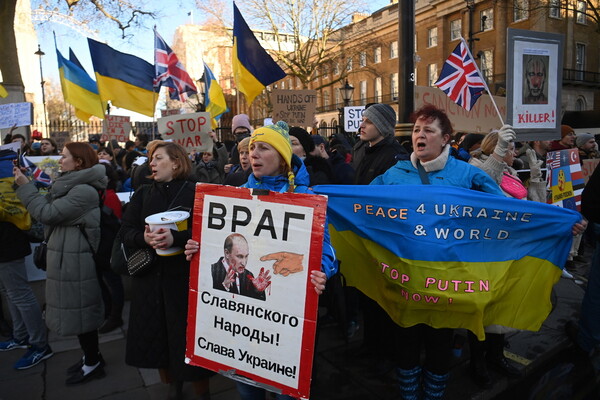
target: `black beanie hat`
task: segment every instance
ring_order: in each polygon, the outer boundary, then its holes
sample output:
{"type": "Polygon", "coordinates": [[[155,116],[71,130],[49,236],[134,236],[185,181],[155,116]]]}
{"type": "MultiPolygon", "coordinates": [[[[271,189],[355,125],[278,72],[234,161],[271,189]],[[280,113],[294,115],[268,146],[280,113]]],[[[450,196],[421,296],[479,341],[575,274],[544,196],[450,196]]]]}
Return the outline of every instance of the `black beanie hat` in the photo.
{"type": "Polygon", "coordinates": [[[302,128],[298,127],[291,127],[289,130],[289,134],[296,137],[300,142],[303,148],[307,155],[311,153],[315,149],[315,145],[310,135],[307,131],[302,128]]]}

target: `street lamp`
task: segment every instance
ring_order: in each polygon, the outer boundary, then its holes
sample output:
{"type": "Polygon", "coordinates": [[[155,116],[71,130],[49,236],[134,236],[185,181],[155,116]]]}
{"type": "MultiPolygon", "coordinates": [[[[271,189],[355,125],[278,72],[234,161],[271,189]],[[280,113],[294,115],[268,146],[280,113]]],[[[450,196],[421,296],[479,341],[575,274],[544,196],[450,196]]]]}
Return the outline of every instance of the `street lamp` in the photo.
{"type": "Polygon", "coordinates": [[[48,132],[47,131],[48,127],[46,109],[45,90],[44,85],[45,83],[43,75],[42,62],[42,58],[45,54],[41,49],[39,43],[38,45],[38,49],[34,54],[38,56],[39,56],[39,62],[40,70],[41,82],[42,99],[43,103],[44,117],[46,137],[48,132]]]}
{"type": "MultiPolygon", "coordinates": [[[[468,38],[469,51],[473,52],[473,42],[479,40],[479,38],[474,38],[475,35],[484,31],[480,29],[476,32],[473,32],[473,16],[475,8],[475,0],[465,0],[467,4],[467,7],[469,15],[468,38]]],[[[487,21],[487,16],[483,15],[481,18],[482,23],[482,27],[485,27],[486,19],[487,21]]]]}
{"type": "Polygon", "coordinates": [[[347,133],[344,128],[344,108],[350,105],[350,101],[352,98],[354,87],[348,83],[348,81],[346,78],[344,86],[340,87],[339,90],[341,93],[342,98],[344,102],[344,107],[338,108],[339,110],[340,132],[347,136],[347,133]]]}

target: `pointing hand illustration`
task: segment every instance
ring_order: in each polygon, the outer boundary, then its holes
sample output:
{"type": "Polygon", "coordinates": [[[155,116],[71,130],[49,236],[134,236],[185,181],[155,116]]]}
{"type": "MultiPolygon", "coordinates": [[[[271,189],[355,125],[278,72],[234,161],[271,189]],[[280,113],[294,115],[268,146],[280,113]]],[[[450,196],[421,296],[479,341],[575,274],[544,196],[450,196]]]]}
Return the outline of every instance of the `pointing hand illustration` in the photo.
{"type": "Polygon", "coordinates": [[[273,270],[275,274],[280,274],[284,276],[287,276],[292,273],[296,273],[302,271],[303,269],[302,263],[303,259],[303,255],[289,252],[277,252],[264,255],[259,259],[262,261],[269,261],[274,260],[273,266],[273,270]]]}

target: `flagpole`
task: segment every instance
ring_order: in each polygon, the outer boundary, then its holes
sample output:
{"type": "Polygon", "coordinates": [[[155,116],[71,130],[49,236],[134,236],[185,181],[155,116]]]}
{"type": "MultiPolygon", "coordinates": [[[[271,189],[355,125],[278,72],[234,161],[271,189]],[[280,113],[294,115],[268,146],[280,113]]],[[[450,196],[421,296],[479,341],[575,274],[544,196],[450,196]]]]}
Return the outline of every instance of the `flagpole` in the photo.
{"type": "MultiPolygon", "coordinates": [[[[155,139],[156,121],[156,112],[157,94],[155,90],[155,87],[153,87],[153,105],[152,126],[152,130],[151,135],[153,141],[155,139]]],[[[157,33],[156,29],[156,25],[154,25],[154,60],[155,76],[156,74],[156,66],[157,62],[156,57],[156,37],[157,33]]]]}
{"type": "Polygon", "coordinates": [[[489,88],[486,81],[477,64],[474,57],[473,56],[465,39],[461,36],[461,40],[463,43],[468,53],[473,61],[473,63],[478,72],[481,77],[485,87],[486,91],[487,91],[492,103],[494,106],[500,120],[501,124],[501,126],[504,125],[504,122],[499,110],[499,109],[489,88]]]}

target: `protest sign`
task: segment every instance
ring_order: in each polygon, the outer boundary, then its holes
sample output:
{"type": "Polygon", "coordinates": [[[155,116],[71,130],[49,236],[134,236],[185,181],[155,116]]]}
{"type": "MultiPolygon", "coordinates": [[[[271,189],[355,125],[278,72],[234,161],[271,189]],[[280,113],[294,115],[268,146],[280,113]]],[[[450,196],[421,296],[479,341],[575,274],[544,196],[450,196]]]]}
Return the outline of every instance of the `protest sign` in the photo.
{"type": "Polygon", "coordinates": [[[115,139],[119,142],[124,143],[130,138],[131,127],[130,116],[105,115],[105,118],[103,122],[103,132],[100,141],[105,142],[115,139]]]}
{"type": "Polygon", "coordinates": [[[249,378],[259,386],[271,388],[296,397],[309,398],[318,299],[310,278],[310,270],[320,270],[321,263],[326,204],[326,197],[304,194],[266,192],[256,195],[249,189],[199,183],[196,187],[194,211],[193,239],[202,243],[200,251],[191,262],[186,361],[218,372],[229,371],[228,376],[241,380],[249,378]]]}
{"type": "Polygon", "coordinates": [[[356,287],[380,305],[399,326],[408,327],[421,323],[437,328],[466,328],[484,340],[484,327],[495,324],[519,329],[538,330],[552,308],[550,297],[553,285],[558,281],[572,243],[571,226],[581,218],[578,213],[541,203],[508,198],[461,188],[437,185],[371,185],[366,196],[364,186],[314,186],[315,193],[327,195],[329,230],[338,259],[345,265],[344,274],[348,285],[356,287]]]}
{"type": "Polygon", "coordinates": [[[271,102],[273,105],[273,121],[276,122],[280,120],[287,122],[289,126],[312,126],[316,109],[317,96],[315,90],[288,90],[274,89],[271,94],[271,102]]]}
{"type": "Polygon", "coordinates": [[[565,150],[548,152],[546,161],[547,171],[547,180],[549,183],[550,191],[547,203],[561,207],[579,211],[581,207],[581,195],[585,185],[584,176],[580,164],[578,148],[565,150]]]}
{"type": "Polygon", "coordinates": [[[55,132],[50,132],[50,136],[57,144],[57,149],[59,152],[63,149],[65,144],[70,141],[70,133],[67,131],[53,131],[55,132]]]}
{"type": "Polygon", "coordinates": [[[584,161],[583,159],[582,170],[583,174],[585,183],[586,184],[596,168],[600,162],[600,159],[585,159],[584,161]]]}
{"type": "Polygon", "coordinates": [[[344,130],[347,132],[358,132],[360,128],[360,124],[362,123],[362,115],[364,111],[365,107],[363,106],[355,106],[351,107],[344,107],[344,130]]]}
{"type": "Polygon", "coordinates": [[[158,119],[158,131],[164,140],[171,140],[181,145],[189,152],[208,152],[212,151],[213,142],[210,138],[209,133],[211,130],[211,121],[210,114],[206,112],[192,113],[168,116],[158,119]]]}
{"type": "Polygon", "coordinates": [[[0,104],[0,129],[9,128],[16,125],[18,127],[31,125],[32,121],[32,103],[26,102],[20,103],[0,104]]]}
{"type": "Polygon", "coordinates": [[[179,115],[180,113],[180,109],[161,109],[161,117],[165,117],[173,115],[179,115]]]}

